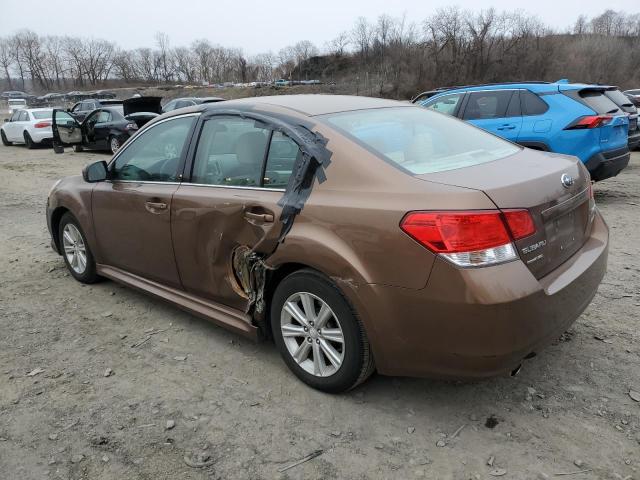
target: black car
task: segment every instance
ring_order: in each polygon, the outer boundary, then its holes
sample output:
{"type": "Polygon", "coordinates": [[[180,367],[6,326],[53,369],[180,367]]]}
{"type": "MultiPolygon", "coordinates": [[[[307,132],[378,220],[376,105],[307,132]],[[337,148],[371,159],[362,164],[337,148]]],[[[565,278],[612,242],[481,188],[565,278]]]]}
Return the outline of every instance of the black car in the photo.
{"type": "Polygon", "coordinates": [[[167,103],[163,108],[163,113],[164,113],[180,108],[197,105],[198,104],[219,102],[226,100],[219,97],[186,97],[174,99],[167,103]]]}
{"type": "Polygon", "coordinates": [[[614,86],[603,93],[623,111],[627,114],[629,119],[628,136],[628,149],[633,150],[640,145],[640,129],[638,123],[638,110],[631,99],[614,86]]]}
{"type": "Polygon", "coordinates": [[[65,145],[80,141],[81,143],[73,145],[74,151],[80,151],[84,149],[105,150],[116,153],[125,141],[146,123],[160,114],[160,103],[161,97],[139,97],[125,100],[119,105],[101,107],[89,113],[83,121],[79,121],[70,112],[54,108],[52,129],[54,150],[59,153],[65,145]]]}
{"type": "Polygon", "coordinates": [[[77,121],[81,122],[93,111],[102,107],[117,105],[121,105],[123,102],[122,100],[102,99],[86,99],[74,104],[68,111],[77,121]]]}

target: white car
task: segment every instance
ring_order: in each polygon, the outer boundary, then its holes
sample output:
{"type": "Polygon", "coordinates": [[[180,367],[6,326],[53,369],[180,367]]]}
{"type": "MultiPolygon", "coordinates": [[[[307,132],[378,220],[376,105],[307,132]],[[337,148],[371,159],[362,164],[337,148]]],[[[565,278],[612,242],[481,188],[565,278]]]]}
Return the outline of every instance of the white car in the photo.
{"type": "Polygon", "coordinates": [[[27,103],[25,99],[19,98],[21,99],[9,99],[7,100],[8,108],[8,113],[11,114],[18,110],[27,108],[27,103]]]}
{"type": "Polygon", "coordinates": [[[51,142],[53,135],[51,126],[53,109],[47,108],[36,108],[32,109],[24,109],[14,111],[10,118],[5,120],[0,129],[0,135],[2,142],[5,146],[9,146],[15,143],[23,143],[29,148],[33,148],[38,144],[51,142]]]}

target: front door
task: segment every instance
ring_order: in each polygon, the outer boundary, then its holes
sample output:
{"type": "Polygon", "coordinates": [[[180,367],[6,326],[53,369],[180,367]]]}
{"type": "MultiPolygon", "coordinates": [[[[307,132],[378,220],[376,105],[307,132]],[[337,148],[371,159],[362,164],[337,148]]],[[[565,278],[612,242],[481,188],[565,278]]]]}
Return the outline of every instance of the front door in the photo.
{"type": "Polygon", "coordinates": [[[248,300],[239,287],[232,265],[234,253],[240,248],[250,247],[260,254],[269,254],[275,248],[282,224],[278,221],[282,208],[276,204],[282,197],[299,151],[298,146],[289,138],[278,132],[273,132],[264,125],[251,119],[228,116],[214,116],[204,122],[195,154],[189,181],[181,184],[174,196],[172,208],[174,247],[181,279],[185,290],[228,306],[243,310],[248,306],[248,300]]]}
{"type": "Polygon", "coordinates": [[[179,176],[195,115],[164,120],[143,131],[117,155],[109,166],[109,181],[97,183],[93,192],[92,203],[93,216],[98,248],[98,261],[163,284],[178,288],[181,286],[173,252],[171,233],[171,207],[173,196],[179,186],[179,176]]]}
{"type": "Polygon", "coordinates": [[[53,147],[56,153],[64,153],[64,146],[79,144],[82,144],[83,137],[80,123],[69,113],[60,109],[54,109],[52,116],[53,147]]]}

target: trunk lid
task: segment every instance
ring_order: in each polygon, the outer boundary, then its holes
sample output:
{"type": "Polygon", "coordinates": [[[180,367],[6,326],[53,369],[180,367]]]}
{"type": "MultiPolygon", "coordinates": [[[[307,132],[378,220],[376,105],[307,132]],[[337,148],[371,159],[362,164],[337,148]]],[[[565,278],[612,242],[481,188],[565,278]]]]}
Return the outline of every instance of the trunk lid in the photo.
{"type": "Polygon", "coordinates": [[[515,242],[520,257],[537,279],[545,276],[568,259],[584,244],[590,232],[593,215],[590,197],[590,177],[588,172],[577,158],[556,154],[523,149],[520,153],[498,160],[480,165],[442,172],[416,176],[423,180],[479,190],[483,191],[500,209],[528,208],[536,226],[536,232],[532,235],[515,242]],[[567,177],[571,177],[572,184],[567,177]]]}
{"type": "Polygon", "coordinates": [[[162,97],[154,97],[151,96],[147,97],[135,97],[127,99],[122,102],[123,108],[123,112],[125,117],[131,114],[140,112],[160,114],[162,113],[161,103],[162,97]]]}

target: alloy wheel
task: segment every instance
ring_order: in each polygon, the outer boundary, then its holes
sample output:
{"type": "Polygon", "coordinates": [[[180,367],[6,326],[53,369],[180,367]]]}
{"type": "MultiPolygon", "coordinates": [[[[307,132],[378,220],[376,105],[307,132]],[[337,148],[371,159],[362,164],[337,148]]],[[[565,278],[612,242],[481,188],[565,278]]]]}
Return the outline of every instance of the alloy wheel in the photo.
{"type": "Polygon", "coordinates": [[[113,137],[110,142],[110,147],[113,154],[114,154],[118,151],[120,147],[120,143],[118,139],[115,137],[113,137]]]}
{"type": "Polygon", "coordinates": [[[304,292],[296,292],[285,301],[281,311],[280,326],[285,345],[290,355],[299,366],[307,372],[318,377],[327,377],[336,373],[340,368],[343,362],[345,353],[345,344],[343,330],[337,317],[327,303],[320,298],[310,293],[304,292]]]}
{"type": "Polygon", "coordinates": [[[81,234],[77,227],[71,223],[69,223],[64,226],[63,233],[63,247],[65,255],[69,265],[77,274],[82,275],[87,267],[87,252],[85,244],[81,234]]]}

